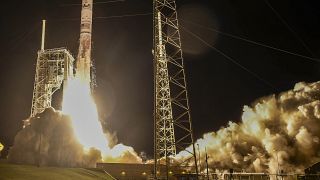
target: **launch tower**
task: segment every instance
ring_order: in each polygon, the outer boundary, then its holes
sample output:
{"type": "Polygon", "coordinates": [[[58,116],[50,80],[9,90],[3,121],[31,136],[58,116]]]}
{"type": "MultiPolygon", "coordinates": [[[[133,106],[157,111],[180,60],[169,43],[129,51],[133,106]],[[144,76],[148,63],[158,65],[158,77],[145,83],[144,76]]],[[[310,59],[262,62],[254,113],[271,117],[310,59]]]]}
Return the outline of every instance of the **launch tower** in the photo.
{"type": "Polygon", "coordinates": [[[190,153],[190,157],[194,160],[194,173],[198,174],[196,157],[193,133],[188,96],[185,74],[178,20],[175,0],[153,0],[154,11],[154,52],[154,89],[155,93],[154,116],[154,156],[155,160],[154,169],[156,178],[164,173],[160,171],[160,164],[165,164],[166,168],[166,179],[168,179],[170,170],[170,157],[175,156],[177,152],[184,151],[186,147],[191,146],[192,150],[186,152],[190,153]]]}
{"type": "MultiPolygon", "coordinates": [[[[43,22],[42,40],[41,43],[41,48],[38,52],[38,56],[37,58],[35,79],[34,86],[32,103],[31,112],[31,117],[35,117],[39,113],[43,112],[47,108],[51,107],[52,96],[57,90],[61,88],[62,83],[67,81],[69,77],[73,76],[73,65],[74,59],[71,54],[68,50],[64,48],[48,49],[44,49],[45,37],[45,19],[43,22]]],[[[25,125],[28,125],[28,122],[26,120],[25,125]]]]}
{"type": "MultiPolygon", "coordinates": [[[[62,83],[67,84],[68,79],[74,76],[73,69],[74,59],[71,54],[68,50],[64,48],[48,49],[44,49],[45,41],[45,19],[43,22],[41,48],[38,52],[38,56],[37,60],[33,96],[32,102],[31,113],[30,117],[35,117],[39,113],[43,112],[47,108],[51,107],[52,96],[57,90],[61,88],[62,83]]],[[[91,42],[92,20],[92,14],[93,0],[83,0],[82,3],[81,19],[80,36],[80,42],[78,55],[76,65],[77,69],[76,76],[84,82],[90,84],[91,80],[91,69],[92,65],[91,58],[91,42]]],[[[25,126],[29,124],[29,122],[25,120],[25,126]]]]}

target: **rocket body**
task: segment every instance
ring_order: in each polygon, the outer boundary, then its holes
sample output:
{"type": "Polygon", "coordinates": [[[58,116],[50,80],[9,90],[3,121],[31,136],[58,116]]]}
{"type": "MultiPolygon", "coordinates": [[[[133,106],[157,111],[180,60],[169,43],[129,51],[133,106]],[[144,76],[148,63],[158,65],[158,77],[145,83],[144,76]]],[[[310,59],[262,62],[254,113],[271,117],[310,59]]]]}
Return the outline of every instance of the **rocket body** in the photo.
{"type": "Polygon", "coordinates": [[[91,49],[92,27],[92,20],[93,4],[93,0],[82,0],[81,21],[80,32],[79,49],[77,58],[76,69],[76,75],[82,82],[86,83],[90,83],[91,81],[91,68],[92,64],[91,59],[91,49]]]}

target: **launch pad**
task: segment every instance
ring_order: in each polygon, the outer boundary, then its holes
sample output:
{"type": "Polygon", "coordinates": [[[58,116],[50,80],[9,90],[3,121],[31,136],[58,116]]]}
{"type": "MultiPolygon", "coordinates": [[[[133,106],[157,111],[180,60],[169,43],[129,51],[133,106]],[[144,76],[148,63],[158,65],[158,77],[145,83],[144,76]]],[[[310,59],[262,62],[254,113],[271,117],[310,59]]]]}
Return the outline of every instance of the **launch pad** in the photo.
{"type": "MultiPolygon", "coordinates": [[[[119,179],[170,179],[174,177],[180,176],[185,179],[199,179],[197,171],[201,171],[201,167],[197,168],[197,155],[195,151],[193,133],[188,96],[186,80],[181,46],[180,37],[175,1],[171,0],[155,0],[154,17],[154,77],[155,102],[154,121],[154,151],[155,164],[129,164],[99,163],[98,166],[119,179]],[[176,167],[171,164],[170,158],[180,152],[185,150],[189,146],[188,152],[190,157],[189,165],[195,162],[191,172],[183,171],[180,167],[176,167]]],[[[69,78],[75,76],[87,83],[92,80],[91,73],[92,64],[91,59],[92,6],[93,2],[89,0],[84,1],[81,22],[80,44],[77,59],[77,74],[73,72],[74,59],[69,51],[65,48],[51,49],[44,49],[43,43],[41,50],[39,50],[38,55],[34,88],[31,113],[31,118],[35,116],[51,106],[52,94],[62,87],[63,83],[67,83],[69,78]]],[[[252,178],[260,176],[260,180],[270,175],[265,174],[241,173],[226,174],[224,179],[243,179],[252,178]]],[[[281,178],[288,175],[275,174],[274,176],[281,178]]]]}
{"type": "MultiPolygon", "coordinates": [[[[115,178],[120,180],[131,179],[138,180],[142,180],[153,179],[154,177],[154,165],[152,164],[140,164],[120,163],[97,163],[97,167],[98,169],[102,169],[115,178]]],[[[169,176],[168,180],[178,180],[182,179],[189,180],[196,180],[196,175],[185,170],[184,170],[179,166],[170,166],[169,176]]],[[[158,169],[157,174],[158,179],[167,179],[166,174],[166,166],[164,165],[159,165],[158,169]]]]}
{"type": "MultiPolygon", "coordinates": [[[[190,158],[186,158],[183,163],[195,165],[189,168],[190,173],[198,175],[197,161],[194,144],[194,140],[190,109],[188,97],[186,77],[184,67],[184,63],[175,0],[154,0],[154,45],[153,49],[154,61],[154,144],[154,158],[155,160],[153,164],[137,164],[130,167],[134,169],[140,169],[138,174],[149,175],[156,179],[162,178],[167,179],[175,174],[186,172],[175,167],[171,163],[170,158],[176,156],[180,152],[186,152],[190,158]],[[170,30],[170,33],[163,33],[170,30]],[[191,150],[185,148],[192,147],[191,150]]],[[[93,0],[82,0],[79,48],[76,62],[68,50],[64,48],[52,49],[44,49],[45,37],[45,21],[43,21],[41,48],[38,52],[38,54],[32,104],[31,113],[30,117],[34,117],[51,106],[52,96],[63,84],[66,88],[71,77],[80,80],[82,84],[90,86],[92,82],[92,63],[91,50],[93,2],[93,0]]],[[[124,164],[105,164],[104,166],[113,167],[127,167],[130,165],[124,164]]],[[[29,122],[27,120],[24,125],[27,126],[29,122]]],[[[130,168],[126,170],[131,172],[130,168]]]]}

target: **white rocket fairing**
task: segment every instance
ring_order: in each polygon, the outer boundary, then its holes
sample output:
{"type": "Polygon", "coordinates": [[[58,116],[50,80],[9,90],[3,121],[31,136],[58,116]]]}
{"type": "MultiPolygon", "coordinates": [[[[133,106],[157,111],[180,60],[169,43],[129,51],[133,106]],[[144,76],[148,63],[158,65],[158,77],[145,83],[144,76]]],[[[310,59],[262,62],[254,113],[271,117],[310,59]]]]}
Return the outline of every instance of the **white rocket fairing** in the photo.
{"type": "Polygon", "coordinates": [[[76,74],[77,78],[78,78],[85,83],[90,83],[91,81],[90,72],[92,64],[91,61],[91,47],[92,27],[92,18],[93,4],[93,0],[82,0],[81,22],[80,31],[79,51],[78,53],[76,67],[76,74]]]}

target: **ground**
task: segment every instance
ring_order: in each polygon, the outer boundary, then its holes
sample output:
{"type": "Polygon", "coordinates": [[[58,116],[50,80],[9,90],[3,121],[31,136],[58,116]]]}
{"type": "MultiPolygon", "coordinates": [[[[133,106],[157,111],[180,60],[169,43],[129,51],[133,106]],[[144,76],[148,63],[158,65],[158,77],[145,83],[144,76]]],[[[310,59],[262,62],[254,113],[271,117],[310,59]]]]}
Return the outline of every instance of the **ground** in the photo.
{"type": "Polygon", "coordinates": [[[0,180],[8,180],[6,179],[15,180],[40,180],[44,179],[49,180],[75,180],[73,179],[80,180],[92,180],[94,179],[110,180],[114,179],[103,171],[99,169],[71,168],[44,167],[39,167],[27,165],[17,165],[11,164],[1,161],[0,162],[0,180]]]}

